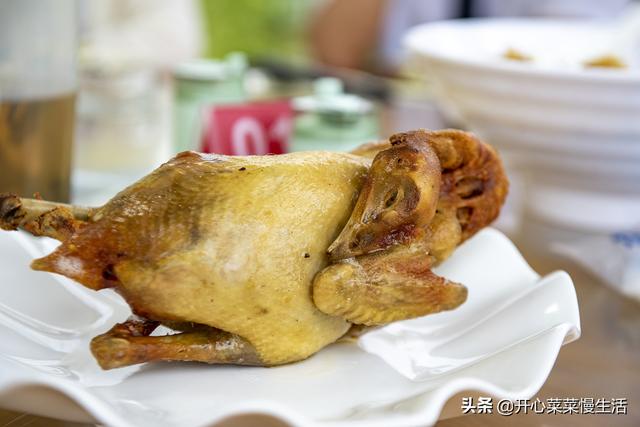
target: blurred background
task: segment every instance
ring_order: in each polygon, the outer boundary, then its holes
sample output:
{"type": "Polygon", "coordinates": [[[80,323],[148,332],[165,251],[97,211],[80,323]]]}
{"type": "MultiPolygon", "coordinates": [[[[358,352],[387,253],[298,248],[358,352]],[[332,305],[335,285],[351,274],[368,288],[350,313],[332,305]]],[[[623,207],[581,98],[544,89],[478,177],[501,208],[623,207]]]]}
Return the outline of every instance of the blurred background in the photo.
{"type": "MultiPolygon", "coordinates": [[[[47,199],[97,206],[180,151],[191,150],[242,155],[314,150],[348,151],[362,143],[387,137],[394,132],[418,128],[459,128],[472,131],[500,150],[512,180],[509,200],[496,226],[533,254],[554,258],[559,268],[574,268],[594,283],[609,285],[624,304],[637,304],[640,295],[640,2],[629,0],[177,0],[0,0],[0,192],[9,191],[29,197],[36,193],[47,199]]],[[[638,333],[631,340],[638,346],[638,333]]]]}

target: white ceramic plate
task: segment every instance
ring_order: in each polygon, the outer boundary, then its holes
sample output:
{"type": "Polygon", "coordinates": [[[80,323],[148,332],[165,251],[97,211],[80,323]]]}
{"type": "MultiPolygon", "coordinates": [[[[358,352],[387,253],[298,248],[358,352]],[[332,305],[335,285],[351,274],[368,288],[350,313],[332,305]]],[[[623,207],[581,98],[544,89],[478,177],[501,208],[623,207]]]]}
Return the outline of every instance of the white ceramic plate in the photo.
{"type": "Polygon", "coordinates": [[[0,233],[0,407],[78,421],[94,421],[111,426],[212,426],[227,416],[248,413],[267,413],[296,426],[401,426],[434,424],[446,400],[459,391],[474,390],[501,398],[528,398],[535,394],[547,378],[562,344],[577,339],[580,334],[579,312],[573,284],[564,271],[541,278],[531,269],[508,239],[493,229],[486,229],[460,247],[450,259],[437,269],[439,273],[469,286],[469,300],[457,310],[387,326],[361,337],[359,343],[335,343],[304,362],[276,368],[258,368],[204,365],[188,363],[152,364],[102,372],[88,352],[88,340],[129,315],[128,307],[111,291],[92,292],[59,276],[28,270],[29,259],[49,251],[54,243],[46,239],[36,240],[21,233],[0,233]]]}

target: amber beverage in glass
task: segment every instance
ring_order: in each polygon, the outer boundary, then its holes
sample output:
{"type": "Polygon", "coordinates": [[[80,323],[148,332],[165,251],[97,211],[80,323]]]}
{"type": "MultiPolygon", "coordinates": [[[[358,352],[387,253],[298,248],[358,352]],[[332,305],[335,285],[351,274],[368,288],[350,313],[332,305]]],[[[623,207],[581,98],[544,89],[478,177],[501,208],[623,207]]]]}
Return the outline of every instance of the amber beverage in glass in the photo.
{"type": "Polygon", "coordinates": [[[75,56],[76,52],[76,17],[75,2],[50,0],[0,0],[0,126],[0,192],[12,192],[24,197],[33,197],[35,193],[51,201],[69,202],[70,197],[71,156],[74,131],[76,80],[75,56]]]}

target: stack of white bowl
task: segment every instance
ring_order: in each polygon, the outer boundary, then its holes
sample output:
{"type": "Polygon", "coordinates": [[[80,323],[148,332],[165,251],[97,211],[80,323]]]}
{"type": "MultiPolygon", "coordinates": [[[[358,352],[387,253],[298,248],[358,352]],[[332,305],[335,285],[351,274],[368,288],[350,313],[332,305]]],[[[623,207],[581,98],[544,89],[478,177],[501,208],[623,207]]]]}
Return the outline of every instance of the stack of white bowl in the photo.
{"type": "Polygon", "coordinates": [[[439,99],[458,115],[468,127],[499,149],[507,163],[510,175],[523,178],[526,186],[519,189],[527,212],[564,228],[605,232],[629,229],[640,226],[640,72],[633,49],[639,47],[618,26],[577,21],[558,21],[523,19],[483,19],[449,21],[419,26],[409,32],[405,41],[414,65],[435,85],[439,99]],[[627,64],[626,68],[593,68],[584,66],[586,61],[607,54],[617,56],[627,64]],[[516,61],[503,57],[508,48],[530,57],[529,61],[516,61]]]}

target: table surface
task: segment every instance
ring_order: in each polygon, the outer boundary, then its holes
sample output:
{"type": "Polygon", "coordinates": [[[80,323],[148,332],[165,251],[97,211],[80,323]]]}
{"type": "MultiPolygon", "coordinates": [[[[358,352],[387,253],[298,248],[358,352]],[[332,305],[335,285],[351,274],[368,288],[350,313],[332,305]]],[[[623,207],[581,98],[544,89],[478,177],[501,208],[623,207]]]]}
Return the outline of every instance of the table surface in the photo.
{"type": "MultiPolygon", "coordinates": [[[[562,348],[555,366],[545,384],[538,394],[539,399],[572,397],[615,398],[628,398],[628,415],[517,415],[506,417],[495,414],[489,415],[471,415],[461,416],[461,398],[472,394],[463,393],[451,399],[445,407],[438,427],[485,426],[506,426],[515,421],[522,426],[592,426],[601,425],[624,426],[640,426],[640,303],[622,296],[606,286],[577,266],[561,258],[556,258],[534,253],[527,248],[526,242],[517,242],[520,249],[533,267],[542,275],[561,268],[568,271],[574,280],[581,312],[582,335],[579,340],[562,348]]],[[[84,425],[0,410],[0,426],[23,427],[79,427],[84,425]]],[[[224,427],[255,426],[282,426],[279,422],[242,418],[227,422],[224,427]]]]}

